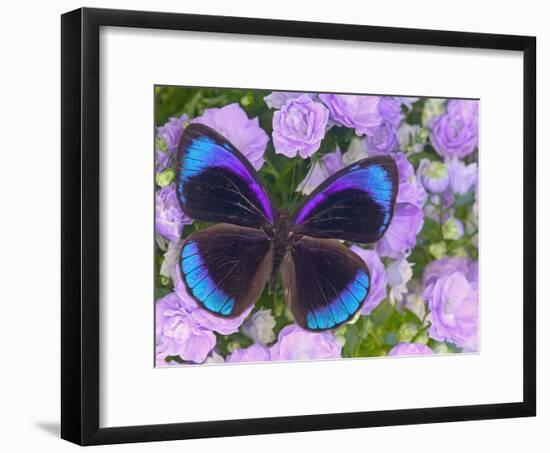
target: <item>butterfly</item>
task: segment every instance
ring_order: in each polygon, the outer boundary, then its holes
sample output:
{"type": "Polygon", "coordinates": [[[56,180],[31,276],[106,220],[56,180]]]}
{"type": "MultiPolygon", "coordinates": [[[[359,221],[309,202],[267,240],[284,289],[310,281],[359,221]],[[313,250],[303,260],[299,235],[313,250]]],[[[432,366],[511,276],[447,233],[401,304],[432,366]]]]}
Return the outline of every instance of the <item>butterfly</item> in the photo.
{"type": "Polygon", "coordinates": [[[322,331],[334,328],[350,320],[361,308],[370,291],[371,275],[364,261],[341,242],[373,243],[380,239],[391,223],[398,186],[398,175],[395,161],[389,156],[369,157],[341,169],[318,186],[292,215],[274,208],[253,166],[228,140],[208,126],[192,123],[184,131],[177,150],[176,192],[182,209],[192,219],[216,224],[190,234],[183,242],[178,256],[177,271],[189,294],[201,307],[221,317],[237,317],[258,300],[267,282],[273,287],[281,274],[284,297],[297,324],[310,331],[322,331]]]}

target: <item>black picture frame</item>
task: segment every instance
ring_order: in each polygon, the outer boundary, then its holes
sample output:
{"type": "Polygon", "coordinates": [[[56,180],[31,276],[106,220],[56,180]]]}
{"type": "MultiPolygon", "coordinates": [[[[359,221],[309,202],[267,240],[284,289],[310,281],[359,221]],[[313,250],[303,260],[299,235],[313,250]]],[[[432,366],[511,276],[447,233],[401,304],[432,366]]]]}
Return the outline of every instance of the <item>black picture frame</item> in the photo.
{"type": "Polygon", "coordinates": [[[536,66],[536,37],[305,22],[183,14],[82,8],[62,15],[61,54],[62,91],[61,102],[62,243],[61,320],[61,438],[82,445],[89,445],[305,431],[532,416],[536,414],[536,66]],[[180,30],[272,36],[487,49],[513,50],[523,52],[523,135],[524,192],[523,333],[523,400],[509,403],[378,411],[251,419],[100,428],[100,355],[99,350],[100,308],[100,175],[99,130],[100,125],[99,92],[100,57],[99,34],[101,26],[180,30]]]}

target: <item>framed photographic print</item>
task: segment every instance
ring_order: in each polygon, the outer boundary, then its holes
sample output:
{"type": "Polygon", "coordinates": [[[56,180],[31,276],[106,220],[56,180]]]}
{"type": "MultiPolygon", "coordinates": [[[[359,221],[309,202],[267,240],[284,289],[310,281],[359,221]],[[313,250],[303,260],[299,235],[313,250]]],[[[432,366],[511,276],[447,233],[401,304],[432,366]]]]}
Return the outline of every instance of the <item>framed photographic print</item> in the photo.
{"type": "Polygon", "coordinates": [[[531,416],[535,415],[535,41],[533,37],[84,8],[62,15],[62,438],[83,445],[531,416]]]}

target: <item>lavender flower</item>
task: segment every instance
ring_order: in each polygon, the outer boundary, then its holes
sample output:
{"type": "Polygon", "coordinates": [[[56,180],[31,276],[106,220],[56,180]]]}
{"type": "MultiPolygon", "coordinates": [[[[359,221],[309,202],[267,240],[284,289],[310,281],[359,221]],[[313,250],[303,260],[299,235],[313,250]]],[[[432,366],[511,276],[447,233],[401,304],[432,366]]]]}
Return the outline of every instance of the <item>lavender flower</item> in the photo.
{"type": "Polygon", "coordinates": [[[435,119],[431,127],[431,142],[438,153],[443,157],[454,157],[463,158],[473,152],[477,146],[478,142],[478,122],[477,107],[477,102],[473,101],[466,101],[452,100],[447,106],[447,112],[435,119]]]}
{"type": "Polygon", "coordinates": [[[381,256],[385,256],[393,258],[398,258],[404,254],[409,253],[416,243],[416,237],[422,228],[424,215],[422,209],[425,200],[426,194],[422,186],[415,176],[413,167],[403,153],[396,153],[394,156],[397,166],[399,175],[399,186],[393,218],[386,232],[376,246],[377,250],[381,256]]]}
{"type": "Polygon", "coordinates": [[[479,118],[479,105],[478,101],[474,100],[465,100],[453,99],[448,101],[447,106],[447,112],[452,115],[456,115],[461,116],[464,120],[469,121],[473,121],[477,122],[479,118]]]}
{"type": "Polygon", "coordinates": [[[430,310],[429,318],[431,325],[429,332],[431,338],[440,341],[450,341],[461,347],[475,348],[477,343],[478,329],[478,292],[468,281],[462,273],[457,272],[440,278],[426,288],[424,292],[424,297],[428,302],[430,310]]]}
{"type": "Polygon", "coordinates": [[[269,95],[263,98],[266,104],[270,109],[281,109],[286,103],[290,99],[294,99],[299,97],[305,94],[309,96],[313,100],[315,100],[316,96],[315,94],[311,93],[291,92],[275,91],[269,95]]]}
{"type": "Polygon", "coordinates": [[[157,174],[162,172],[171,165],[172,159],[176,151],[184,129],[184,125],[189,121],[187,115],[183,114],[180,118],[172,117],[162,126],[157,129],[157,145],[155,151],[155,168],[157,174]]]}
{"type": "Polygon", "coordinates": [[[356,134],[360,136],[373,134],[376,127],[379,126],[383,119],[378,110],[378,105],[380,101],[380,97],[374,96],[340,95],[329,94],[320,94],[319,97],[330,110],[331,118],[336,124],[355,129],[356,134]]]}
{"type": "Polygon", "coordinates": [[[466,164],[456,158],[452,158],[449,163],[449,171],[450,187],[455,194],[463,195],[470,190],[471,186],[477,185],[478,173],[477,163],[466,164]]]}
{"type": "Polygon", "coordinates": [[[176,293],[171,293],[157,301],[155,305],[156,315],[156,331],[155,329],[156,342],[157,364],[159,357],[174,356],[179,356],[185,361],[191,361],[197,363],[202,363],[206,358],[210,351],[214,348],[216,341],[215,335],[210,331],[202,327],[192,318],[179,297],[176,293]]]}
{"type": "Polygon", "coordinates": [[[221,134],[235,146],[249,160],[256,170],[260,169],[264,162],[264,152],[269,139],[264,130],[260,127],[258,118],[249,119],[245,112],[236,102],[221,108],[213,108],[205,110],[202,116],[197,117],[192,122],[199,123],[209,126],[221,134]]]}
{"type": "Polygon", "coordinates": [[[271,315],[271,309],[260,309],[248,320],[242,325],[242,332],[256,342],[264,345],[273,342],[275,339],[275,334],[273,330],[276,324],[275,318],[271,315]]]}
{"type": "Polygon", "coordinates": [[[396,151],[398,147],[398,141],[396,129],[390,121],[384,119],[378,127],[374,128],[371,135],[367,135],[365,143],[369,155],[384,155],[396,151]]]}
{"type": "Polygon", "coordinates": [[[366,264],[370,273],[370,286],[368,295],[361,311],[362,315],[369,315],[387,295],[387,281],[385,268],[377,252],[373,250],[367,250],[355,245],[353,245],[350,249],[360,257],[366,264]]]}
{"type": "Polygon", "coordinates": [[[447,256],[431,262],[424,268],[423,281],[424,285],[428,286],[440,278],[450,275],[456,272],[459,272],[468,277],[470,283],[477,282],[477,262],[473,262],[469,258],[463,257],[451,257],[447,256]]]}
{"type": "Polygon", "coordinates": [[[418,170],[418,175],[424,187],[429,191],[433,193],[442,193],[449,187],[450,179],[448,167],[444,162],[435,161],[431,161],[427,159],[421,159],[418,170]]]}
{"type": "Polygon", "coordinates": [[[288,99],[285,105],[283,105],[280,111],[276,111],[273,116],[273,141],[276,153],[283,154],[288,157],[294,157],[298,154],[303,158],[309,157],[319,149],[321,142],[325,135],[329,112],[321,103],[313,101],[309,96],[305,95],[298,96],[300,97],[288,99]]]}
{"type": "Polygon", "coordinates": [[[227,358],[227,363],[252,362],[257,362],[270,361],[271,357],[270,350],[264,346],[260,344],[255,343],[247,348],[237,349],[232,352],[227,358]]]}
{"type": "Polygon", "coordinates": [[[479,273],[479,265],[478,261],[472,261],[470,264],[468,272],[465,276],[467,276],[466,277],[473,287],[477,289],[478,285],[479,273]]]}
{"type": "Polygon", "coordinates": [[[342,155],[338,146],[335,151],[324,155],[321,159],[315,162],[311,167],[303,181],[298,186],[296,190],[306,195],[308,195],[322,182],[331,175],[343,167],[342,155]]]}
{"type": "Polygon", "coordinates": [[[155,171],[157,174],[162,172],[170,165],[171,161],[171,156],[169,152],[165,151],[158,147],[155,147],[155,171]]]}
{"type": "Polygon", "coordinates": [[[403,103],[402,98],[389,96],[382,96],[379,101],[378,108],[379,113],[382,118],[390,122],[391,125],[395,128],[397,127],[404,117],[402,112],[401,107],[403,103]]]}
{"type": "Polygon", "coordinates": [[[234,318],[228,318],[217,316],[199,306],[195,300],[189,295],[185,286],[181,279],[181,271],[175,273],[174,289],[191,317],[194,320],[203,328],[217,332],[224,335],[229,335],[236,332],[254,307],[252,305],[240,315],[234,318]]]}
{"type": "Polygon", "coordinates": [[[412,343],[402,342],[393,347],[389,352],[387,356],[401,356],[424,355],[433,355],[434,351],[424,344],[420,343],[412,343]]]}
{"type": "Polygon", "coordinates": [[[188,116],[184,114],[178,118],[172,117],[162,126],[157,129],[157,136],[163,140],[166,146],[168,151],[173,154],[177,149],[184,129],[184,125],[188,120],[188,116]]]}
{"type": "Polygon", "coordinates": [[[389,263],[391,264],[386,268],[388,283],[391,289],[389,295],[390,300],[393,304],[395,301],[400,302],[403,300],[403,295],[407,293],[407,285],[413,275],[412,264],[407,261],[406,257],[403,256],[389,263]]]}
{"type": "Polygon", "coordinates": [[[296,360],[323,359],[329,359],[340,358],[342,346],[333,334],[327,331],[316,333],[304,330],[294,324],[283,328],[279,334],[277,343],[271,349],[271,358],[273,361],[296,360]]]}
{"type": "Polygon", "coordinates": [[[162,188],[156,193],[155,200],[155,224],[156,232],[161,235],[172,241],[179,241],[184,225],[192,223],[192,220],[183,213],[180,207],[175,188],[175,184],[173,183],[162,188]]]}

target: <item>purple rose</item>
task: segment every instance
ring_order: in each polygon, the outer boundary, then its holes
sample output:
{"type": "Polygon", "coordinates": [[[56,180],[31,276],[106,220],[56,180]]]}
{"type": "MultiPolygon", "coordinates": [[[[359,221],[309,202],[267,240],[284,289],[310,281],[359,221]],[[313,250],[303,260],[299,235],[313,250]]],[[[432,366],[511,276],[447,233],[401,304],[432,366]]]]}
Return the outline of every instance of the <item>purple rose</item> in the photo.
{"type": "Polygon", "coordinates": [[[294,99],[299,97],[305,94],[309,96],[313,101],[316,97],[316,95],[311,93],[292,92],[274,91],[269,95],[263,98],[266,104],[270,109],[281,109],[286,103],[290,99],[294,99]]]}
{"type": "Polygon", "coordinates": [[[321,142],[325,135],[329,112],[321,103],[313,101],[309,96],[305,95],[298,96],[300,97],[288,99],[285,105],[283,105],[280,111],[276,111],[273,116],[273,141],[276,153],[283,154],[288,157],[294,157],[298,154],[303,158],[309,157],[319,149],[321,142]]]}
{"type": "Polygon", "coordinates": [[[425,190],[415,176],[413,167],[403,153],[396,153],[394,156],[397,166],[399,175],[399,185],[393,217],[387,230],[384,235],[377,244],[376,248],[380,255],[393,258],[398,258],[404,254],[406,254],[416,245],[416,237],[421,230],[423,225],[424,214],[422,209],[426,195],[425,190]]]}
{"type": "Polygon", "coordinates": [[[398,204],[411,204],[419,208],[423,207],[426,197],[426,193],[422,185],[415,175],[414,168],[404,153],[397,153],[392,156],[397,164],[399,179],[399,184],[396,202],[398,204]]]}
{"type": "Polygon", "coordinates": [[[418,170],[418,175],[424,187],[429,191],[433,193],[442,193],[449,187],[450,179],[449,170],[447,166],[444,162],[435,161],[431,161],[427,159],[421,159],[418,170]]]}
{"type": "Polygon", "coordinates": [[[447,108],[447,112],[435,119],[431,125],[431,134],[430,136],[432,144],[438,153],[443,157],[457,157],[461,159],[470,154],[474,151],[478,144],[478,126],[477,101],[467,101],[453,100],[448,103],[447,108]]]}
{"type": "Polygon", "coordinates": [[[423,214],[422,210],[411,204],[401,204],[396,206],[390,226],[376,247],[380,255],[385,257],[396,258],[404,254],[408,254],[414,247],[416,243],[416,237],[422,229],[423,223],[423,214]]]}
{"type": "Polygon", "coordinates": [[[216,344],[216,337],[212,332],[203,328],[192,318],[179,297],[174,293],[170,293],[155,303],[156,319],[156,325],[155,329],[157,364],[159,359],[168,356],[179,356],[185,361],[191,361],[197,363],[202,363],[216,344]]]}
{"type": "Polygon", "coordinates": [[[333,334],[327,331],[317,333],[304,330],[294,324],[283,328],[279,334],[277,343],[271,349],[271,358],[273,361],[296,360],[325,359],[331,359],[340,358],[342,346],[333,334]]]}
{"type": "Polygon", "coordinates": [[[183,225],[192,223],[192,220],[183,213],[180,206],[175,189],[175,184],[173,183],[162,188],[156,193],[155,200],[155,224],[156,232],[161,235],[172,241],[178,241],[181,236],[183,225]]]}
{"type": "Polygon", "coordinates": [[[478,336],[478,293],[461,272],[457,272],[440,278],[426,288],[423,296],[427,300],[430,311],[428,319],[431,323],[429,334],[431,338],[440,341],[450,341],[460,347],[466,347],[470,350],[475,350],[478,336]]]}
{"type": "Polygon", "coordinates": [[[270,361],[271,357],[270,352],[268,348],[260,344],[255,343],[247,348],[237,349],[230,354],[227,359],[227,363],[252,362],[257,362],[270,361]]]}
{"type": "Polygon", "coordinates": [[[379,126],[373,129],[372,134],[367,136],[365,141],[367,150],[370,155],[384,155],[396,151],[399,144],[396,130],[393,124],[387,120],[383,120],[379,126]]]}
{"type": "Polygon", "coordinates": [[[298,186],[296,190],[304,194],[308,195],[320,184],[326,179],[344,166],[340,149],[337,147],[335,151],[324,155],[321,159],[317,161],[313,164],[302,182],[298,186]]]}
{"type": "Polygon", "coordinates": [[[477,186],[478,172],[477,163],[472,163],[468,165],[461,161],[455,158],[452,158],[449,163],[449,169],[450,185],[453,192],[460,195],[465,194],[473,186],[477,186]]]}
{"type": "Polygon", "coordinates": [[[387,295],[387,281],[385,268],[377,252],[373,250],[367,250],[355,245],[353,245],[350,249],[360,257],[366,264],[370,273],[370,286],[368,295],[361,311],[362,315],[369,315],[387,295]]]}
{"type": "Polygon", "coordinates": [[[163,171],[170,165],[171,161],[171,157],[170,153],[161,149],[157,147],[155,150],[155,169],[156,173],[159,173],[163,171]]]}
{"type": "Polygon", "coordinates": [[[258,118],[249,119],[245,112],[236,102],[221,108],[213,108],[205,110],[202,116],[196,117],[192,122],[204,124],[212,128],[222,135],[228,140],[249,160],[256,170],[260,169],[264,162],[264,154],[266,146],[269,140],[268,136],[260,126],[258,118]]]}
{"type": "Polygon", "coordinates": [[[172,117],[162,126],[157,129],[158,137],[162,138],[167,148],[170,153],[174,153],[177,149],[183,132],[184,126],[183,128],[184,123],[188,121],[188,116],[184,114],[178,118],[172,117]]]}
{"type": "Polygon", "coordinates": [[[388,356],[401,356],[424,355],[432,355],[434,354],[433,350],[424,344],[420,343],[412,343],[402,342],[393,347],[388,353],[388,356]]]}
{"type": "Polygon", "coordinates": [[[468,272],[465,276],[475,289],[476,288],[478,287],[479,270],[479,266],[478,261],[472,261],[470,264],[468,272]]]}
{"type": "Polygon", "coordinates": [[[474,100],[463,100],[453,99],[448,101],[446,109],[449,114],[454,115],[458,115],[462,117],[465,121],[473,121],[477,122],[479,117],[479,105],[478,101],[474,100]]]}
{"type": "Polygon", "coordinates": [[[181,278],[181,273],[179,266],[175,273],[174,290],[180,298],[183,304],[190,315],[200,326],[206,329],[215,331],[224,335],[229,335],[238,331],[241,325],[252,310],[253,306],[248,307],[241,315],[234,318],[228,318],[217,316],[203,308],[188,294],[186,287],[181,278]]]}
{"type": "Polygon", "coordinates": [[[379,113],[381,117],[390,122],[393,127],[396,128],[404,117],[401,108],[402,102],[403,104],[402,98],[387,96],[381,96],[378,107],[379,113]]]}
{"type": "Polygon", "coordinates": [[[376,127],[379,126],[383,119],[379,111],[378,106],[381,99],[377,96],[340,95],[330,94],[320,94],[319,97],[324,104],[329,108],[330,112],[331,118],[336,124],[355,129],[356,134],[360,136],[367,134],[372,135],[376,127]]]}
{"type": "Polygon", "coordinates": [[[472,262],[469,258],[463,257],[451,257],[447,256],[431,262],[424,268],[423,278],[423,282],[426,287],[433,283],[439,278],[450,275],[456,272],[459,272],[468,277],[469,283],[477,282],[477,262],[472,262]]]}

